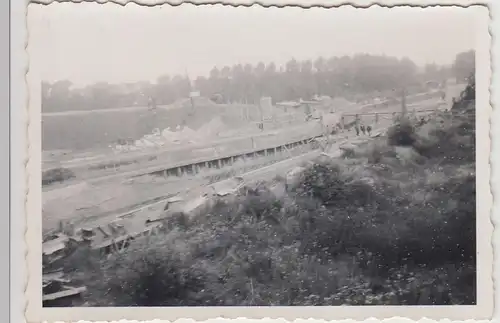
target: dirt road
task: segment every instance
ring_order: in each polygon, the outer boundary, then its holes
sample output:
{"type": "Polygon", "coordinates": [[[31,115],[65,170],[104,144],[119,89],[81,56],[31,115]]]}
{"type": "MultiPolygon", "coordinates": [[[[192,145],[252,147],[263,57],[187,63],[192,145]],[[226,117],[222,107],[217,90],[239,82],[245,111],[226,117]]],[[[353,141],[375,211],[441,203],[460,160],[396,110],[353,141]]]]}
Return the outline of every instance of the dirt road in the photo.
{"type": "Polygon", "coordinates": [[[195,176],[185,176],[178,178],[167,178],[151,175],[146,175],[134,178],[118,178],[112,181],[96,183],[83,182],[73,185],[54,189],[42,193],[43,208],[43,232],[56,228],[60,221],[69,221],[83,223],[88,220],[92,221],[96,218],[127,211],[147,202],[176,193],[207,185],[216,180],[250,171],[293,156],[304,153],[308,148],[303,146],[272,156],[261,157],[254,160],[241,161],[219,169],[205,170],[195,176]]]}

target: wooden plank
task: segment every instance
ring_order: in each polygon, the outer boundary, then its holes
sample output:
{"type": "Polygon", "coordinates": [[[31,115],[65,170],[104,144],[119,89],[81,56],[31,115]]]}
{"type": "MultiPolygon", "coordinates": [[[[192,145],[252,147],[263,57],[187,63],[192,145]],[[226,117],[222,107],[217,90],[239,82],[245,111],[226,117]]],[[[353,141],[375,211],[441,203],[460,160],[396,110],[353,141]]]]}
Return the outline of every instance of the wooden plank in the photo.
{"type": "Polygon", "coordinates": [[[47,301],[59,299],[63,298],[77,295],[82,293],[86,291],[86,287],[82,286],[84,287],[72,288],[51,294],[43,295],[42,301],[47,301]]]}

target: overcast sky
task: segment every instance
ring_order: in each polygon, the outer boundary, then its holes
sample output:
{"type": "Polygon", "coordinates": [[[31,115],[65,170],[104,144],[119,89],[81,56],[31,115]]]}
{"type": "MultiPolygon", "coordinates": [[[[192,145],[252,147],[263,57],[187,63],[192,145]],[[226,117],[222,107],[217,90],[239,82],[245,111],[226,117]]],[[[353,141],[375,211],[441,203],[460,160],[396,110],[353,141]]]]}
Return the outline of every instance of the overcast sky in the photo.
{"type": "Polygon", "coordinates": [[[430,8],[424,9],[407,7],[356,9],[349,7],[330,9],[273,8],[253,7],[196,6],[192,5],[147,7],[130,4],[124,7],[112,4],[101,5],[93,3],[54,3],[47,6],[29,4],[29,56],[40,67],[42,79],[52,82],[67,78],[78,86],[101,81],[113,83],[132,82],[143,80],[154,81],[162,74],[184,74],[186,70],[190,76],[206,75],[212,67],[243,63],[274,62],[282,64],[293,57],[298,60],[347,55],[358,53],[383,54],[400,57],[407,56],[420,65],[433,62],[441,64],[451,63],[457,53],[474,48],[475,29],[473,9],[453,8],[430,8]]]}

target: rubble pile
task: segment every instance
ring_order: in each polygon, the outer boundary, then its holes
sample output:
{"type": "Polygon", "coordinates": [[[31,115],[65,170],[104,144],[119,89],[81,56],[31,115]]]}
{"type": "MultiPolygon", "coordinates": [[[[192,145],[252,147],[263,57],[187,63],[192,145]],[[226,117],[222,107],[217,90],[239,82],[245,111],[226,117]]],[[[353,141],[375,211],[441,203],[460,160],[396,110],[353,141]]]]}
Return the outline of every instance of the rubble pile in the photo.
{"type": "Polygon", "coordinates": [[[51,234],[44,239],[43,246],[42,262],[43,270],[42,282],[43,296],[42,298],[44,306],[72,306],[75,301],[81,301],[81,294],[87,289],[83,286],[76,286],[72,283],[71,279],[67,278],[63,270],[64,259],[70,255],[75,250],[75,246],[78,242],[73,238],[62,232],[54,234],[51,234]]]}
{"type": "Polygon", "coordinates": [[[65,278],[64,271],[54,271],[56,272],[45,273],[42,279],[43,299],[43,306],[73,306],[75,300],[78,301],[82,293],[86,291],[86,286],[79,286],[79,287],[72,285],[71,279],[65,278]]]}
{"type": "Polygon", "coordinates": [[[161,226],[161,223],[152,223],[139,216],[124,216],[104,225],[99,225],[93,228],[82,228],[75,230],[69,225],[59,232],[50,234],[44,238],[42,260],[43,300],[44,306],[74,306],[75,303],[82,303],[82,295],[86,290],[86,286],[80,286],[72,281],[70,274],[66,274],[65,269],[71,261],[69,260],[71,256],[82,250],[93,251],[107,254],[113,252],[119,251],[126,247],[131,240],[138,236],[154,234],[157,229],[161,226]]]}
{"type": "Polygon", "coordinates": [[[140,139],[129,142],[122,142],[114,146],[111,146],[114,152],[120,153],[121,152],[138,151],[166,146],[190,144],[213,140],[219,136],[220,132],[224,131],[227,127],[221,119],[220,116],[212,119],[201,127],[196,131],[186,126],[181,127],[179,124],[173,131],[170,127],[161,130],[157,128],[153,130],[151,134],[146,135],[140,139]]]}

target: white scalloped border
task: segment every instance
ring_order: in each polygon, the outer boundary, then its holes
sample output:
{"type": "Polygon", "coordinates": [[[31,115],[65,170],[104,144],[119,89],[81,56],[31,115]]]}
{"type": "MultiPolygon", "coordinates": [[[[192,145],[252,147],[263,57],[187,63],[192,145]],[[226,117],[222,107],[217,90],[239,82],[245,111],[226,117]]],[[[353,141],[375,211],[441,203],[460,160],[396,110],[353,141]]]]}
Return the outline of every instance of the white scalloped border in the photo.
{"type": "MultiPolygon", "coordinates": [[[[290,6],[306,8],[317,7],[332,8],[342,6],[351,6],[357,8],[367,8],[374,6],[392,7],[397,6],[409,6],[422,8],[432,6],[451,6],[468,7],[474,5],[485,5],[489,7],[490,19],[489,23],[490,43],[490,61],[491,77],[489,81],[490,105],[494,107],[495,93],[492,81],[494,80],[494,68],[493,59],[495,39],[491,23],[493,16],[491,8],[492,3],[487,1],[449,0],[434,1],[422,0],[414,2],[398,0],[368,1],[359,0],[355,1],[324,1],[276,0],[246,1],[242,0],[226,1],[217,1],[211,0],[199,1],[195,0],[187,1],[178,0],[174,1],[161,1],[151,0],[135,1],[121,0],[95,1],[101,4],[109,2],[124,6],[132,4],[147,6],[172,5],[179,5],[183,3],[187,3],[199,5],[218,4],[236,6],[246,6],[259,5],[265,7],[285,7],[290,6]]],[[[24,204],[26,212],[29,208],[30,184],[33,180],[29,170],[32,161],[29,157],[32,149],[31,140],[34,134],[30,131],[33,127],[30,116],[30,105],[31,101],[29,95],[29,55],[28,56],[27,65],[25,69],[25,85],[27,90],[26,101],[28,117],[25,121],[26,137],[25,182],[26,186],[24,204]]],[[[273,320],[267,316],[258,316],[259,307],[251,308],[260,319],[252,319],[231,315],[234,319],[229,319],[215,315],[204,322],[219,322],[237,319],[240,322],[251,323],[259,321],[287,322],[282,315],[273,320]]],[[[27,242],[30,229],[26,222],[25,235],[26,249],[24,254],[27,265],[24,288],[26,294],[30,281],[28,257],[30,252],[27,242]]],[[[490,154],[490,188],[494,198],[496,191],[493,184],[496,172],[494,170],[493,163],[496,159],[490,154]]],[[[493,113],[489,115],[490,125],[489,135],[491,142],[490,152],[494,152],[494,139],[495,133],[493,113]]],[[[409,318],[398,316],[391,316],[381,320],[371,317],[364,320],[369,322],[394,320],[412,322],[409,318]]],[[[30,2],[49,5],[54,2],[90,2],[83,0],[64,1],[48,0],[28,0],[27,4],[30,2]]],[[[170,322],[165,320],[136,321],[132,320],[120,320],[115,322],[170,322]]],[[[27,54],[29,34],[26,21],[26,32],[25,49],[27,54]]],[[[435,320],[429,319],[422,315],[418,322],[436,322],[435,320]]],[[[495,207],[493,202],[490,220],[494,226],[496,222],[493,216],[495,207]]],[[[193,319],[184,318],[175,320],[177,322],[197,322],[193,319]]],[[[327,322],[322,319],[310,319],[306,321],[327,322]]],[[[340,322],[356,322],[353,320],[341,320],[340,322]]],[[[296,323],[307,319],[294,319],[296,323]]],[[[29,305],[26,299],[25,310],[27,310],[29,305]]],[[[494,248],[495,238],[490,240],[494,248]]],[[[450,321],[444,318],[441,322],[450,321]]],[[[155,311],[151,307],[148,311],[155,311]]],[[[91,322],[81,320],[77,322],[91,322]]],[[[96,310],[102,312],[103,308],[96,310]]],[[[197,310],[193,307],[190,311],[197,310]]],[[[285,312],[287,307],[283,308],[285,312]]],[[[120,311],[120,308],[114,310],[120,311]]],[[[330,308],[335,311],[334,307],[330,308]]]]}

